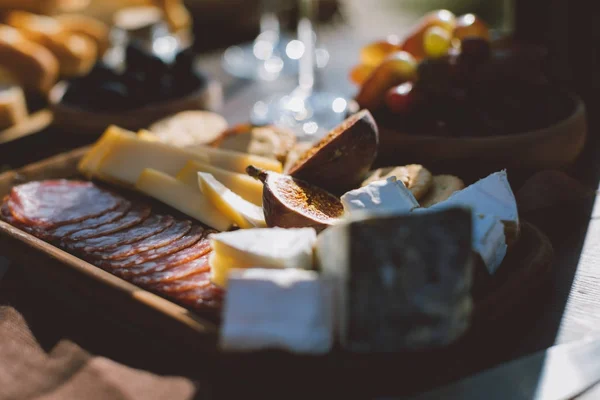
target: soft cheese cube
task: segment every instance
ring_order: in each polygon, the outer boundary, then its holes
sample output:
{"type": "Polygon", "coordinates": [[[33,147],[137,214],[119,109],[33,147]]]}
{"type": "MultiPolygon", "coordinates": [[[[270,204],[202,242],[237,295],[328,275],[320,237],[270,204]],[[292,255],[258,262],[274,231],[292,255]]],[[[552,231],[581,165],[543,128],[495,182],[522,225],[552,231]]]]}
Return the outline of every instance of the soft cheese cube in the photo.
{"type": "Polygon", "coordinates": [[[473,270],[471,243],[471,212],[464,208],[454,208],[436,212],[391,216],[380,216],[344,221],[328,228],[319,235],[316,254],[318,264],[325,278],[331,281],[335,289],[338,333],[343,346],[351,351],[364,352],[391,352],[409,349],[434,347],[451,342],[462,334],[469,324],[456,324],[458,307],[470,302],[470,292],[473,270]],[[458,326],[463,328],[438,332],[416,340],[414,336],[418,329],[435,330],[436,326],[458,326]]]}
{"type": "Polygon", "coordinates": [[[220,335],[220,348],[229,351],[249,351],[265,349],[279,349],[297,353],[325,353],[330,350],[333,342],[333,320],[332,295],[330,286],[313,271],[308,271],[293,269],[280,270],[253,268],[254,269],[232,271],[226,296],[222,327],[220,335]]]}
{"type": "Polygon", "coordinates": [[[359,212],[371,215],[388,215],[407,213],[419,206],[418,202],[413,195],[405,186],[402,182],[398,182],[395,177],[390,177],[385,180],[377,181],[363,187],[348,192],[341,197],[341,201],[343,205],[345,213],[348,215],[359,212]]]}

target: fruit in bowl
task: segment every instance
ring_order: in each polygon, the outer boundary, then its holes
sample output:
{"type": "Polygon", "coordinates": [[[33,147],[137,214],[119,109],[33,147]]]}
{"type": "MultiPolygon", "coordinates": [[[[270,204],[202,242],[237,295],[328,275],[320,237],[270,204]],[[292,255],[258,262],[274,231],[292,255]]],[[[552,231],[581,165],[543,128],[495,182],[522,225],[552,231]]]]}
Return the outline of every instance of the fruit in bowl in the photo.
{"type": "Polygon", "coordinates": [[[494,40],[486,23],[473,13],[456,17],[448,10],[437,10],[425,15],[404,40],[387,39],[366,45],[360,53],[361,64],[352,69],[350,79],[360,87],[355,98],[361,108],[369,109],[381,127],[408,134],[442,137],[486,137],[520,133],[547,127],[568,117],[576,109],[572,98],[547,78],[545,51],[533,46],[494,40]]]}

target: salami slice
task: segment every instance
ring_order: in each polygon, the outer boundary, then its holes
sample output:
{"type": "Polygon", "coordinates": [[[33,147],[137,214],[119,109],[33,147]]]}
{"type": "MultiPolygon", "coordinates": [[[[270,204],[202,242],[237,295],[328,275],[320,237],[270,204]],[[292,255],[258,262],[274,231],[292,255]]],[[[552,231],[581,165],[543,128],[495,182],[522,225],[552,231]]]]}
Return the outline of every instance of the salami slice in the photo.
{"type": "Polygon", "coordinates": [[[222,308],[224,297],[224,290],[212,283],[212,281],[209,285],[183,292],[168,296],[178,303],[199,311],[216,311],[222,308]]]}
{"type": "Polygon", "coordinates": [[[170,255],[195,244],[206,235],[206,231],[200,226],[194,226],[188,233],[179,239],[165,246],[142,252],[120,260],[101,260],[94,263],[96,265],[100,267],[111,271],[121,268],[125,268],[161,258],[170,255]]]}
{"type": "Polygon", "coordinates": [[[182,237],[190,231],[191,227],[191,221],[185,220],[187,221],[178,221],[162,232],[139,241],[128,244],[121,244],[116,248],[106,251],[96,252],[89,254],[90,258],[101,260],[119,260],[139,253],[169,245],[182,237]]]}
{"type": "Polygon", "coordinates": [[[191,246],[161,258],[146,262],[127,268],[118,268],[113,271],[114,274],[121,277],[129,279],[136,276],[146,275],[167,270],[169,269],[196,259],[201,257],[210,251],[210,242],[206,239],[202,239],[191,246]]]}
{"type": "Polygon", "coordinates": [[[14,218],[25,225],[47,228],[70,224],[101,215],[117,208],[122,198],[89,182],[62,180],[48,180],[39,182],[31,182],[13,187],[8,202],[9,208],[14,218]]]}
{"type": "Polygon", "coordinates": [[[53,240],[59,240],[69,235],[81,230],[96,228],[96,227],[113,222],[121,218],[130,210],[132,206],[131,202],[123,199],[120,204],[116,209],[97,217],[91,218],[75,223],[58,227],[47,232],[47,237],[53,240]]]}
{"type": "Polygon", "coordinates": [[[95,237],[74,242],[69,242],[65,247],[72,251],[78,251],[88,253],[98,251],[104,251],[116,248],[121,244],[128,244],[136,242],[157,234],[170,227],[174,222],[173,216],[157,215],[151,215],[141,223],[132,227],[118,231],[106,236],[95,237]]]}
{"type": "Polygon", "coordinates": [[[162,271],[140,276],[134,276],[131,280],[131,282],[137,285],[145,287],[163,282],[172,282],[185,277],[202,272],[208,273],[210,269],[208,261],[208,256],[206,253],[205,255],[191,261],[162,271]]]}
{"type": "Polygon", "coordinates": [[[39,233],[37,230],[30,226],[25,225],[16,220],[12,215],[9,208],[8,203],[8,198],[6,198],[2,204],[0,208],[0,218],[10,224],[26,232],[39,237],[39,233]]]}
{"type": "Polygon", "coordinates": [[[210,277],[210,270],[207,270],[172,281],[165,281],[149,286],[149,289],[153,290],[162,294],[171,295],[182,292],[189,291],[196,288],[201,288],[211,284],[210,277]]]}
{"type": "Polygon", "coordinates": [[[126,229],[139,224],[145,220],[150,215],[151,209],[148,205],[135,205],[128,213],[121,218],[113,222],[99,226],[95,228],[85,229],[74,233],[63,239],[65,243],[92,238],[94,237],[105,236],[121,230],[126,229]]]}

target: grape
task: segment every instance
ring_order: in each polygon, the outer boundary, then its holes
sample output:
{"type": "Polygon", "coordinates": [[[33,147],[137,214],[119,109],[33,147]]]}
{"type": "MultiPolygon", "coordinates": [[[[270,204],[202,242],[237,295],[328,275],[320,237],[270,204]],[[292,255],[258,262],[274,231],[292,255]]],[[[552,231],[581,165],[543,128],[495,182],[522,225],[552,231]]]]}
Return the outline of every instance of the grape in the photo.
{"type": "Polygon", "coordinates": [[[387,91],[385,101],[388,108],[394,113],[407,115],[414,107],[415,103],[415,93],[413,90],[413,85],[410,81],[394,87],[393,87],[387,91]]]}
{"type": "Polygon", "coordinates": [[[456,19],[453,13],[447,10],[436,10],[425,15],[420,21],[411,33],[407,36],[402,44],[401,49],[411,54],[417,59],[421,59],[426,56],[424,48],[424,34],[430,27],[437,26],[449,32],[452,32],[455,26],[456,19]]]}
{"type": "Polygon", "coordinates": [[[447,54],[450,47],[452,38],[450,33],[444,29],[437,26],[433,26],[425,31],[423,39],[423,44],[425,52],[428,57],[436,58],[447,54]]]}
{"type": "Polygon", "coordinates": [[[388,40],[384,41],[379,41],[371,43],[363,47],[360,52],[360,57],[361,63],[368,66],[375,67],[381,63],[384,59],[392,53],[399,50],[399,44],[388,40]]]}
{"type": "Polygon", "coordinates": [[[445,9],[441,9],[432,12],[426,15],[425,19],[432,25],[429,26],[436,26],[440,27],[449,32],[452,32],[455,27],[456,23],[456,19],[455,15],[451,12],[445,9]]]}
{"type": "Polygon", "coordinates": [[[403,76],[407,80],[413,79],[416,73],[417,64],[415,58],[411,54],[404,51],[399,51],[392,54],[386,58],[382,65],[386,65],[390,69],[395,71],[396,75],[403,76]]]}
{"type": "Polygon", "coordinates": [[[461,43],[461,62],[464,57],[464,61],[470,62],[476,64],[488,60],[490,57],[491,50],[490,43],[486,40],[482,38],[478,37],[468,37],[463,39],[461,43]]]}
{"type": "Polygon", "coordinates": [[[418,81],[425,91],[431,94],[438,94],[447,92],[452,84],[453,76],[455,67],[451,61],[449,55],[435,59],[425,59],[419,63],[417,71],[418,81]]]}
{"type": "Polygon", "coordinates": [[[477,37],[482,38],[489,41],[490,37],[490,33],[488,27],[483,21],[473,14],[465,14],[457,19],[455,29],[454,27],[453,34],[454,38],[460,41],[468,37],[477,37]]]}

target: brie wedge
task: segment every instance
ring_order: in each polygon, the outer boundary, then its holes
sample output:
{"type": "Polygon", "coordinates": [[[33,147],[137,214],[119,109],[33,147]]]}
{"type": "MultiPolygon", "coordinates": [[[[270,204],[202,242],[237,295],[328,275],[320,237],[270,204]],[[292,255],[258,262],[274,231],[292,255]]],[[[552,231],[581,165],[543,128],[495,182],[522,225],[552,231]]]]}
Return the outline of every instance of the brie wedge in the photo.
{"type": "Polygon", "coordinates": [[[222,327],[220,334],[220,347],[227,351],[250,351],[266,349],[278,349],[296,353],[308,353],[321,354],[330,351],[333,341],[333,305],[330,286],[318,276],[316,272],[293,269],[279,270],[254,268],[247,270],[235,270],[231,273],[229,285],[226,296],[222,327]]]}
{"type": "Polygon", "coordinates": [[[405,186],[402,182],[398,182],[395,177],[390,177],[385,180],[373,182],[363,187],[348,192],[341,197],[341,201],[344,207],[345,215],[351,215],[356,212],[369,215],[390,215],[407,213],[419,206],[418,202],[413,195],[405,186]]]}
{"type": "Polygon", "coordinates": [[[215,178],[212,174],[199,172],[197,177],[201,192],[221,213],[232,220],[241,228],[266,227],[263,209],[245,200],[230,190],[215,178]]]}

